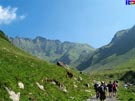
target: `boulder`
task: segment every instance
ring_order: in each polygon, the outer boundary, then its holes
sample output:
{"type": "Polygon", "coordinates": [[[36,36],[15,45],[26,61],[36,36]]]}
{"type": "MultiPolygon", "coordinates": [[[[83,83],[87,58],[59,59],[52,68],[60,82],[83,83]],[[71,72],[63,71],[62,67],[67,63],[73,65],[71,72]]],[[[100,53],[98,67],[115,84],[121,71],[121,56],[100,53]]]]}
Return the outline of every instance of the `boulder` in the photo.
{"type": "Polygon", "coordinates": [[[18,85],[20,89],[24,89],[24,84],[22,82],[18,82],[18,85]]]}
{"type": "Polygon", "coordinates": [[[13,101],[19,101],[20,97],[20,92],[17,93],[17,94],[13,91],[8,89],[10,88],[6,87],[5,88],[10,96],[10,97],[12,100],[13,101]]]}
{"type": "Polygon", "coordinates": [[[74,76],[72,72],[68,71],[67,72],[67,77],[72,78],[74,76]]]}
{"type": "Polygon", "coordinates": [[[57,62],[57,66],[64,67],[65,69],[69,69],[69,66],[63,62],[59,61],[57,62]]]}
{"type": "Polygon", "coordinates": [[[36,84],[39,88],[40,89],[44,91],[45,91],[44,86],[39,84],[37,81],[36,84]]]}
{"type": "Polygon", "coordinates": [[[81,76],[79,76],[78,79],[78,81],[82,81],[83,80],[81,76]]]}
{"type": "Polygon", "coordinates": [[[65,86],[64,85],[60,85],[59,89],[60,87],[60,91],[61,90],[65,93],[67,93],[68,92],[65,86]]]}

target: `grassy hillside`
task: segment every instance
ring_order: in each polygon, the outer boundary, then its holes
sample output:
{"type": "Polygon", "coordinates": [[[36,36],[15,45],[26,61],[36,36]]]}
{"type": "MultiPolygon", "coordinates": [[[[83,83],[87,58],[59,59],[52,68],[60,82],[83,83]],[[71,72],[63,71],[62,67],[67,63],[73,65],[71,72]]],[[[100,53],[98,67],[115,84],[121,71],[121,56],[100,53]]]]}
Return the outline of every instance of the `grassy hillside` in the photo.
{"type": "Polygon", "coordinates": [[[15,93],[21,92],[20,93],[20,101],[74,101],[81,101],[90,97],[92,93],[88,91],[90,90],[91,92],[91,87],[89,88],[85,86],[88,83],[90,83],[90,81],[87,76],[88,75],[78,73],[77,71],[70,69],[66,69],[62,67],[57,66],[44,61],[36,58],[22,51],[14,46],[10,43],[2,32],[0,32],[0,101],[11,101],[11,100],[8,93],[5,88],[6,87],[7,87],[11,90],[15,91],[15,93]],[[24,85],[24,89],[20,89],[18,85],[18,82],[22,82],[24,85]],[[37,85],[36,84],[37,82],[44,87],[44,91],[39,89],[37,85]],[[67,71],[73,74],[73,77],[69,77],[67,74],[67,71]],[[63,91],[62,87],[66,89],[68,91],[63,91]],[[59,87],[62,86],[61,88],[59,87]]]}

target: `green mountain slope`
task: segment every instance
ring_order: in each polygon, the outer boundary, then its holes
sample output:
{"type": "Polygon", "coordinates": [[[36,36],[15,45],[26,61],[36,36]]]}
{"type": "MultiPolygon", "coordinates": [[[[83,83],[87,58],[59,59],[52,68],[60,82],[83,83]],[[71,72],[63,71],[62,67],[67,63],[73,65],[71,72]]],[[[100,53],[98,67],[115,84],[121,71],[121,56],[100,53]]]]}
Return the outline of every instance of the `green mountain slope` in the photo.
{"type": "Polygon", "coordinates": [[[74,70],[70,69],[65,69],[65,68],[54,65],[39,59],[24,52],[17,48],[12,44],[7,39],[2,31],[0,31],[0,101],[11,101],[11,100],[7,91],[5,90],[7,89],[16,93],[14,94],[19,94],[20,92],[20,101],[74,101],[81,101],[90,97],[91,93],[89,90],[92,91],[86,85],[86,83],[90,83],[87,81],[90,81],[86,75],[85,74],[81,74],[74,70]],[[19,88],[18,83],[19,85],[19,82],[23,83],[24,87],[24,89],[19,88]],[[44,90],[39,89],[38,84],[44,88],[44,90]]]}
{"type": "Polygon", "coordinates": [[[84,70],[86,69],[93,70],[97,69],[99,70],[103,69],[101,70],[108,69],[112,69],[118,65],[120,65],[129,60],[130,59],[134,58],[135,56],[135,27],[134,25],[131,29],[125,30],[124,30],[117,32],[111,42],[107,45],[100,48],[95,51],[93,55],[88,58],[87,60],[82,62],[77,68],[80,70],[84,70]]]}
{"type": "Polygon", "coordinates": [[[76,66],[76,60],[78,60],[82,54],[89,54],[87,53],[91,54],[95,49],[90,46],[86,44],[73,43],[69,42],[63,42],[63,43],[58,40],[49,40],[45,38],[41,37],[36,37],[35,39],[21,38],[17,37],[15,38],[11,38],[12,43],[16,46],[24,50],[29,53],[38,57],[47,61],[55,63],[58,61],[62,61],[67,64],[69,65],[76,66]]]}

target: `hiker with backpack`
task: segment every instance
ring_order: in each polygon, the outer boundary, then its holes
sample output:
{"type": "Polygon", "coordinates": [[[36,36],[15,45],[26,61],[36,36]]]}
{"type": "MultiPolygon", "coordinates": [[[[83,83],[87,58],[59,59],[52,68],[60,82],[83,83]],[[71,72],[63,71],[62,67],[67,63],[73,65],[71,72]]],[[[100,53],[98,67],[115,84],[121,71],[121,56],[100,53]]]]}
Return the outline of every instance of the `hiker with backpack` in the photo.
{"type": "Polygon", "coordinates": [[[109,97],[112,97],[113,95],[113,85],[111,81],[110,81],[108,85],[107,84],[109,95],[109,97]]]}
{"type": "Polygon", "coordinates": [[[106,87],[105,82],[104,83],[102,80],[101,85],[99,88],[100,100],[100,101],[104,101],[106,98],[106,91],[107,91],[106,87]]]}
{"type": "Polygon", "coordinates": [[[113,84],[113,95],[116,96],[117,96],[117,92],[118,88],[117,90],[118,85],[116,81],[114,81],[113,84]]]}
{"type": "Polygon", "coordinates": [[[98,100],[99,96],[99,90],[100,84],[96,82],[95,81],[94,88],[96,93],[96,97],[98,100]]]}

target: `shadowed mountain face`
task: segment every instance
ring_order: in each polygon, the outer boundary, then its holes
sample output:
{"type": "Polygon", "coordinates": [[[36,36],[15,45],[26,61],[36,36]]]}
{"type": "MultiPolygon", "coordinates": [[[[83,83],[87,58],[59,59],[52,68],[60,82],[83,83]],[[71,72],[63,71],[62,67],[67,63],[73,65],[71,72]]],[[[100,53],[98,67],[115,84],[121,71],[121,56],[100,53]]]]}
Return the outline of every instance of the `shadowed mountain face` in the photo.
{"type": "Polygon", "coordinates": [[[79,70],[83,70],[87,69],[87,68],[91,70],[99,68],[102,69],[109,68],[113,68],[113,67],[123,63],[124,62],[128,61],[128,59],[130,59],[134,57],[135,57],[135,50],[134,52],[135,44],[135,26],[131,28],[132,29],[118,31],[115,35],[111,42],[107,45],[100,48],[95,51],[93,55],[89,57],[86,61],[84,61],[77,67],[79,70]],[[101,67],[103,68],[100,68],[101,67]]]}
{"type": "Polygon", "coordinates": [[[63,61],[64,63],[69,64],[73,66],[75,66],[79,64],[80,61],[81,63],[81,57],[82,55],[91,54],[94,50],[95,49],[90,46],[86,44],[82,44],[69,42],[62,42],[58,40],[49,40],[45,38],[41,37],[36,37],[35,39],[21,38],[17,37],[15,38],[10,38],[11,42],[16,46],[38,57],[51,62],[63,61]]]}

